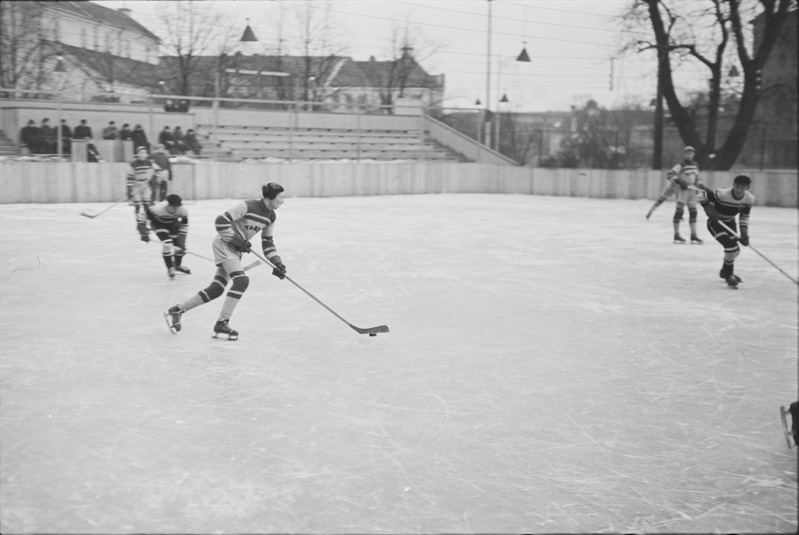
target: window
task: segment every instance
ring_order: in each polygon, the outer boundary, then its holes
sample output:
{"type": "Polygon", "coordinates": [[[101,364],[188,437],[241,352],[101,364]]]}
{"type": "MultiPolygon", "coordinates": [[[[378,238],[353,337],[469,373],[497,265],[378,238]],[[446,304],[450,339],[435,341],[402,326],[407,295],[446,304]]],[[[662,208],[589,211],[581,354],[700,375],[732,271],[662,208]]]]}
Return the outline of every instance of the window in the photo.
{"type": "Polygon", "coordinates": [[[86,47],[87,49],[87,33],[85,28],[81,28],[81,47],[85,49],[86,47]]]}
{"type": "Polygon", "coordinates": [[[60,42],[60,21],[56,19],[54,22],[53,29],[53,40],[56,42],[60,42]]]}
{"type": "Polygon", "coordinates": [[[99,50],[100,47],[99,42],[99,29],[96,25],[94,28],[94,50],[99,50]]]}

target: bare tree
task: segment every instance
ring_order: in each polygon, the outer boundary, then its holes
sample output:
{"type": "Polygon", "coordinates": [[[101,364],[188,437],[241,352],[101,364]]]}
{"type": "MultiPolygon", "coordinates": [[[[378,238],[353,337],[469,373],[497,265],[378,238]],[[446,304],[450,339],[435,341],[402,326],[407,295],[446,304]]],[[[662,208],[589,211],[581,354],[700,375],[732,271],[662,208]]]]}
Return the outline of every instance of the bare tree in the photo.
{"type": "Polygon", "coordinates": [[[640,52],[655,51],[657,55],[658,91],[665,100],[674,122],[684,142],[696,147],[700,161],[706,165],[715,156],[713,166],[717,169],[728,169],[733,165],[743,148],[759,102],[765,89],[762,85],[762,70],[789,15],[789,11],[795,7],[795,0],[699,0],[682,2],[676,0],[635,0],[632,9],[625,14],[624,21],[633,37],[639,21],[646,21],[651,26],[652,38],[632,38],[625,49],[635,49],[640,52]],[[689,109],[683,105],[675,83],[675,73],[698,65],[704,67],[708,74],[708,114],[704,139],[689,109]],[[719,106],[723,98],[722,89],[729,74],[725,67],[739,65],[743,75],[742,90],[732,127],[720,147],[717,147],[719,106]],[[743,20],[749,21],[761,14],[763,18],[761,37],[756,43],[745,30],[743,20]],[[734,63],[726,63],[734,58],[734,63]]]}
{"type": "Polygon", "coordinates": [[[232,45],[240,36],[240,30],[227,23],[225,15],[214,9],[211,3],[190,0],[186,2],[167,2],[159,3],[159,16],[162,26],[158,32],[162,39],[162,52],[171,59],[168,62],[174,75],[166,81],[170,90],[181,95],[191,95],[200,92],[192,83],[202,75],[213,74],[218,81],[220,74],[218,68],[224,70],[227,62],[222,59],[224,55],[229,55],[232,45]],[[216,56],[220,58],[216,66],[216,71],[208,71],[209,63],[202,58],[208,56],[216,56]]]}
{"type": "Polygon", "coordinates": [[[382,106],[392,106],[395,98],[403,98],[407,87],[412,83],[433,84],[432,80],[427,78],[420,64],[441,49],[441,45],[427,40],[419,29],[410,25],[406,20],[403,26],[395,25],[392,30],[388,43],[386,54],[390,59],[386,61],[371,61],[362,66],[367,79],[377,90],[382,106]]]}
{"type": "Polygon", "coordinates": [[[338,27],[334,24],[331,16],[332,0],[302,0],[293,5],[293,13],[299,28],[298,36],[302,59],[299,72],[295,72],[295,82],[303,100],[320,102],[336,91],[328,84],[344,60],[345,47],[333,44],[341,38],[338,27]]]}
{"type": "Polygon", "coordinates": [[[4,88],[25,89],[41,89],[46,83],[50,69],[44,64],[57,54],[57,50],[47,38],[42,22],[43,5],[39,2],[8,2],[0,2],[0,82],[4,88]]]}

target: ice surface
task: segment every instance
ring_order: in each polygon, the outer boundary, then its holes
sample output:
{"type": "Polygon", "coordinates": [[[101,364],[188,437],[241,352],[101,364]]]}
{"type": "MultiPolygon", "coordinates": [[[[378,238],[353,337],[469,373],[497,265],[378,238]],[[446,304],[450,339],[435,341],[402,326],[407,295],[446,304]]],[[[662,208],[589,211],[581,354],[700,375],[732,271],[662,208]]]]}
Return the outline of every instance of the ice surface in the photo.
{"type": "MultiPolygon", "coordinates": [[[[387,324],[392,332],[374,337],[359,335],[297,289],[260,266],[250,271],[250,286],[230,322],[241,334],[238,342],[214,341],[211,330],[222,303],[220,299],[184,314],[182,332],[171,336],[160,314],[210,283],[214,265],[194,256],[185,257],[194,274],[168,280],[157,244],[138,241],[131,207],[121,205],[92,220],[78,214],[100,212],[107,204],[1,205],[0,270],[0,528],[2,532],[115,533],[394,533],[797,532],[797,452],[785,448],[778,407],[797,399],[797,286],[747,248],[735,264],[742,288],[732,292],[718,276],[723,251],[700,223],[701,246],[671,244],[673,203],[662,206],[648,222],[643,218],[651,202],[523,196],[462,194],[313,199],[290,197],[278,213],[275,241],[291,276],[357,327],[387,324]]],[[[751,223],[752,244],[795,278],[797,273],[797,214],[795,210],[755,207],[751,223]]],[[[214,218],[236,200],[190,202],[189,250],[209,257],[214,218]]]]}

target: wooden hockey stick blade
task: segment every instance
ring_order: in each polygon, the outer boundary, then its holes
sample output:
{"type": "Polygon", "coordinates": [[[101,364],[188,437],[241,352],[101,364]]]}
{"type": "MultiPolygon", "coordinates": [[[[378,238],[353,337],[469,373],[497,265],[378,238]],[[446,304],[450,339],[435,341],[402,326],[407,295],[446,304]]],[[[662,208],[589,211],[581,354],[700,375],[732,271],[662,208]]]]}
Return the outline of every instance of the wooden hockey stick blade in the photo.
{"type": "Polygon", "coordinates": [[[351,328],[360,334],[364,334],[375,335],[381,333],[385,333],[389,332],[388,326],[382,325],[365,329],[357,327],[353,325],[348,323],[351,328]]]}

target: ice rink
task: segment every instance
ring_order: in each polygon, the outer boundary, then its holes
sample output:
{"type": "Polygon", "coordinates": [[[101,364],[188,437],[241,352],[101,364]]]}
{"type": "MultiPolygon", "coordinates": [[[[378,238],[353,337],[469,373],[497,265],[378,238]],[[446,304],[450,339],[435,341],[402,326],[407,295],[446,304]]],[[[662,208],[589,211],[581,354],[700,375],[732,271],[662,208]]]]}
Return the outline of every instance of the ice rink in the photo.
{"type": "MultiPolygon", "coordinates": [[[[786,448],[778,408],[797,399],[797,286],[746,247],[735,265],[744,282],[734,292],[718,277],[723,251],[700,222],[701,246],[671,244],[673,203],[664,204],[648,222],[643,218],[652,202],[510,195],[444,194],[350,198],[289,198],[278,213],[275,242],[291,277],[356,326],[389,325],[390,334],[361,336],[286,281],[260,266],[249,271],[250,286],[230,322],[241,334],[236,343],[211,338],[221,299],[185,313],[181,333],[171,335],[161,313],[209,284],[213,263],[187,255],[192,274],[168,280],[158,245],[137,239],[132,208],[122,203],[93,220],[78,214],[99,212],[110,204],[0,205],[0,274],[0,532],[7,533],[588,533],[617,532],[694,533],[797,533],[797,451],[786,448]]],[[[754,207],[750,243],[796,279],[799,236],[796,210],[754,207]]],[[[190,202],[189,251],[209,256],[215,218],[237,200],[190,202]]]]}

